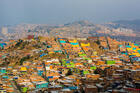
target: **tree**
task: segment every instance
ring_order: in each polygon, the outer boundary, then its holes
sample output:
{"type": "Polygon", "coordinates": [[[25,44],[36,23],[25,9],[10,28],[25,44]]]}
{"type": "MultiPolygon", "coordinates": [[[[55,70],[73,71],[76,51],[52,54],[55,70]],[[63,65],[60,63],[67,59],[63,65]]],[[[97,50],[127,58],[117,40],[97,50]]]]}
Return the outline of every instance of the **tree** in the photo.
{"type": "Polygon", "coordinates": [[[28,55],[24,57],[20,60],[20,65],[22,65],[25,60],[30,59],[30,55],[28,55]]]}
{"type": "Polygon", "coordinates": [[[95,42],[99,45],[100,45],[100,41],[98,40],[95,42]]]}
{"type": "Polygon", "coordinates": [[[96,74],[104,75],[104,71],[100,68],[98,68],[93,72],[96,74]]]}
{"type": "Polygon", "coordinates": [[[71,75],[72,75],[72,73],[71,69],[69,69],[66,75],[66,76],[71,75]]]}

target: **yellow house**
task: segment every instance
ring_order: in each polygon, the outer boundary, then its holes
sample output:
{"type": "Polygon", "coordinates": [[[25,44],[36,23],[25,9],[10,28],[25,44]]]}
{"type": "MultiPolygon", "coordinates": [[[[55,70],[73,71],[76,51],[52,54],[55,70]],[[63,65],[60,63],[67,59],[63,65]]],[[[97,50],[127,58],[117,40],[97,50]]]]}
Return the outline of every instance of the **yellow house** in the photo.
{"type": "Polygon", "coordinates": [[[27,71],[27,68],[25,67],[21,67],[20,71],[27,71]]]}
{"type": "Polygon", "coordinates": [[[55,52],[49,52],[49,54],[53,54],[55,52]]]}
{"type": "Polygon", "coordinates": [[[70,43],[77,43],[77,40],[69,40],[70,43]]]}
{"type": "Polygon", "coordinates": [[[94,50],[93,55],[97,55],[97,52],[95,51],[94,50]]]}
{"type": "Polygon", "coordinates": [[[90,43],[84,44],[86,43],[81,43],[81,46],[90,46],[90,43]]]}

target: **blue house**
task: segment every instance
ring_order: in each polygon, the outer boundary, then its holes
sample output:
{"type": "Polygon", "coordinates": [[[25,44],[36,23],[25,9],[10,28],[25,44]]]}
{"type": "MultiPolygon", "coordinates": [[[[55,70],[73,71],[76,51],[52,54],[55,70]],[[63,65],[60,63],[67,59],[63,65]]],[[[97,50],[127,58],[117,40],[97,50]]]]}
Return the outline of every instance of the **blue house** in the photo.
{"type": "Polygon", "coordinates": [[[42,88],[48,88],[48,83],[39,83],[41,84],[37,84],[36,87],[37,89],[42,88]]]}
{"type": "Polygon", "coordinates": [[[5,48],[3,47],[8,44],[4,43],[0,43],[0,48],[5,48]]]}
{"type": "Polygon", "coordinates": [[[0,70],[0,74],[2,74],[6,73],[6,68],[1,68],[0,70]]]}

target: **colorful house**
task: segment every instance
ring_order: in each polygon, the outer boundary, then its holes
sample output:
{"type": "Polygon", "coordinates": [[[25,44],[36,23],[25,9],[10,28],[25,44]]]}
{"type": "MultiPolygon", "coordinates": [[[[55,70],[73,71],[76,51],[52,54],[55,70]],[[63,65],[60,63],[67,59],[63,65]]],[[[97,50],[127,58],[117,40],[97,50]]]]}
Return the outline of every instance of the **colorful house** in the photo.
{"type": "Polygon", "coordinates": [[[42,88],[48,88],[48,83],[44,82],[43,82],[36,84],[36,87],[37,89],[42,88]]]}

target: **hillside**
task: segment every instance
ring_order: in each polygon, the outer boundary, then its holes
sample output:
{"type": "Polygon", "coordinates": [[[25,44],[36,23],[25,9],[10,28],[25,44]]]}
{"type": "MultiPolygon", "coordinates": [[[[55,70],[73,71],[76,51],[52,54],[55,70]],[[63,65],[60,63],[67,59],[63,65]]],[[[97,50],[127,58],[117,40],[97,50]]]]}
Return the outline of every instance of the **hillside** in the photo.
{"type": "Polygon", "coordinates": [[[140,20],[132,20],[127,21],[127,20],[116,21],[108,23],[102,24],[95,24],[85,20],[81,20],[83,21],[76,21],[71,23],[59,25],[55,25],[41,24],[21,24],[14,26],[8,27],[8,31],[9,30],[11,31],[7,33],[9,34],[3,37],[0,37],[0,39],[8,40],[7,39],[7,38],[11,39],[15,39],[24,38],[28,36],[28,35],[43,36],[63,37],[81,37],[85,38],[93,36],[111,36],[116,38],[120,40],[124,40],[139,41],[140,35],[140,20]],[[119,38],[121,37],[126,37],[125,39],[119,38]]]}
{"type": "Polygon", "coordinates": [[[110,23],[108,23],[105,25],[113,28],[121,28],[119,27],[124,28],[132,29],[137,32],[140,32],[140,20],[117,20],[119,21],[114,21],[110,23]]]}

